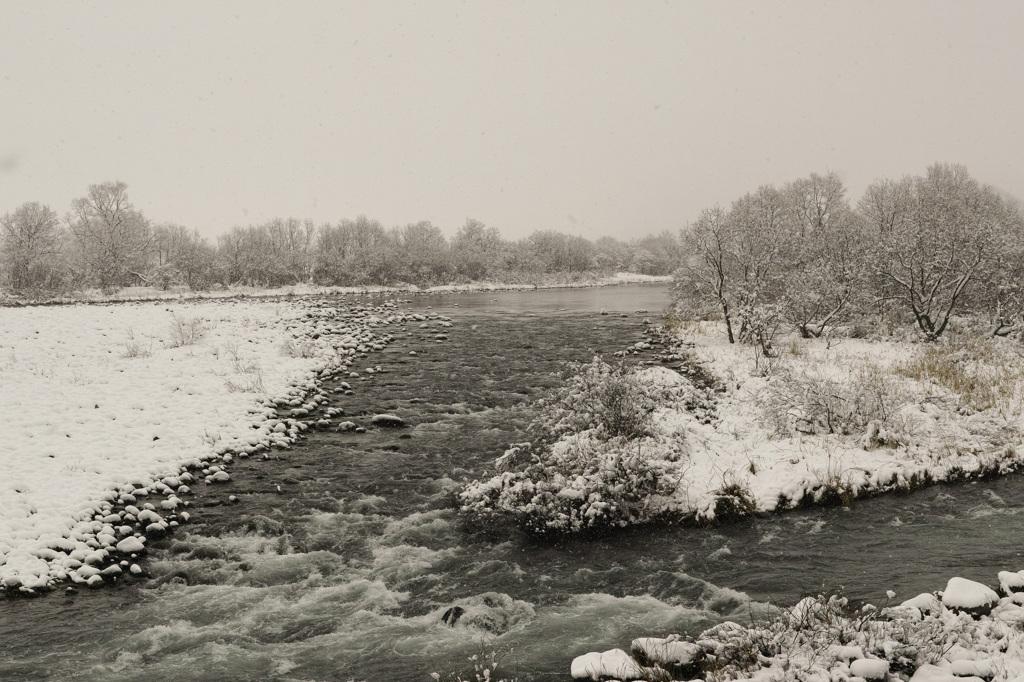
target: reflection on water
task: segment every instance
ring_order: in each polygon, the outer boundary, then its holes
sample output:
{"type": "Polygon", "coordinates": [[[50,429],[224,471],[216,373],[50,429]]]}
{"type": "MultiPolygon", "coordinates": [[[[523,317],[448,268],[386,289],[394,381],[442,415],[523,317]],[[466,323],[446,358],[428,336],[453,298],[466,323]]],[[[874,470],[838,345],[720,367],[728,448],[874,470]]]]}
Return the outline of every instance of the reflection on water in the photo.
{"type": "Polygon", "coordinates": [[[412,428],[357,433],[318,432],[279,460],[236,462],[230,484],[197,490],[194,522],[151,554],[149,586],[26,601],[0,602],[0,679],[190,680],[198,678],[307,680],[428,679],[428,673],[467,670],[466,658],[481,650],[513,651],[504,667],[524,679],[564,679],[573,655],[623,645],[635,636],[697,631],[723,619],[746,620],[762,608],[746,600],[792,602],[804,594],[842,586],[853,599],[878,600],[890,586],[903,596],[939,589],[952,574],[990,582],[998,569],[1023,567],[1018,539],[1024,535],[1024,488],[1020,475],[989,483],[933,488],[913,495],[865,500],[848,509],[812,510],[713,529],[640,529],[582,542],[536,543],[510,529],[467,530],[451,508],[451,495],[464,480],[489,474],[491,462],[508,443],[524,439],[532,398],[557,381],[553,375],[567,359],[588,360],[591,353],[609,354],[642,338],[645,307],[653,318],[666,297],[664,286],[476,294],[414,299],[452,316],[456,324],[443,344],[417,325],[395,333],[401,341],[366,360],[389,371],[353,382],[356,394],[333,400],[355,422],[383,410],[407,419],[412,428]],[[232,493],[243,501],[225,504],[232,493]]]}

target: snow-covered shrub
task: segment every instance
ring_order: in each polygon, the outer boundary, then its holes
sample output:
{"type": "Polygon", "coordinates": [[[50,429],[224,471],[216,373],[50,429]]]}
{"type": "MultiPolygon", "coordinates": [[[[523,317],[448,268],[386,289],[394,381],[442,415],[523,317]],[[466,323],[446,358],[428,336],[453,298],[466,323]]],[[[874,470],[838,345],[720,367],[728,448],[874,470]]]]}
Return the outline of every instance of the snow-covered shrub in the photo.
{"type": "Polygon", "coordinates": [[[511,677],[505,677],[503,672],[499,671],[505,657],[512,653],[511,649],[500,651],[494,649],[486,650],[485,642],[480,642],[481,651],[467,658],[472,667],[472,672],[466,672],[464,677],[462,673],[450,673],[444,676],[436,672],[431,673],[430,677],[437,682],[515,682],[519,678],[511,677]]]}
{"type": "Polygon", "coordinates": [[[678,400],[695,390],[685,379],[668,369],[655,368],[634,372],[596,360],[589,364],[572,366],[575,371],[551,399],[538,403],[542,413],[531,426],[534,442],[515,444],[497,463],[500,473],[488,480],[471,482],[458,496],[462,513],[479,521],[507,517],[532,534],[565,533],[643,523],[666,511],[665,504],[681,483],[686,449],[681,433],[657,426],[651,415],[659,406],[678,400]]]}
{"type": "Polygon", "coordinates": [[[285,356],[295,358],[312,358],[317,356],[319,349],[314,341],[307,339],[302,339],[298,340],[292,339],[288,339],[281,345],[281,351],[285,356]]]}
{"type": "Polygon", "coordinates": [[[530,462],[520,469],[501,473],[488,480],[472,482],[459,496],[462,512],[479,520],[499,517],[512,518],[521,528],[536,534],[575,532],[610,527],[621,527],[649,521],[662,511],[659,502],[673,494],[683,477],[678,459],[682,454],[682,443],[667,443],[652,437],[631,440],[621,437],[605,439],[587,433],[570,435],[549,446],[536,447],[530,453],[530,462]]]}
{"type": "Polygon", "coordinates": [[[200,317],[181,317],[172,312],[172,322],[170,326],[170,338],[169,347],[174,348],[191,345],[196,343],[203,338],[208,330],[208,324],[200,317]]]}
{"type": "Polygon", "coordinates": [[[126,340],[123,344],[123,349],[120,356],[127,359],[143,357],[150,357],[152,354],[152,340],[150,339],[148,343],[136,338],[133,330],[129,329],[126,340]]]}
{"type": "Polygon", "coordinates": [[[876,366],[868,366],[852,376],[839,379],[828,375],[823,370],[803,371],[782,370],[769,381],[762,404],[762,414],[766,422],[782,435],[791,435],[795,432],[803,433],[856,434],[865,432],[872,421],[892,428],[899,408],[910,399],[895,379],[876,366]]]}
{"type": "Polygon", "coordinates": [[[736,315],[740,326],[738,337],[741,342],[753,344],[761,348],[765,355],[775,355],[774,342],[785,321],[785,307],[780,304],[751,303],[740,307],[736,315]]]}
{"type": "Polygon", "coordinates": [[[595,357],[590,364],[574,363],[569,364],[568,376],[552,398],[541,403],[542,415],[532,426],[532,431],[548,441],[565,435],[591,431],[603,438],[623,437],[628,439],[640,437],[647,434],[656,404],[651,389],[640,382],[635,374],[622,365],[612,366],[595,357]]]}
{"type": "Polygon", "coordinates": [[[732,481],[724,484],[721,488],[713,492],[714,502],[705,514],[698,514],[699,519],[722,522],[736,520],[752,516],[758,512],[757,504],[753,494],[748,487],[737,481],[732,481]]]}

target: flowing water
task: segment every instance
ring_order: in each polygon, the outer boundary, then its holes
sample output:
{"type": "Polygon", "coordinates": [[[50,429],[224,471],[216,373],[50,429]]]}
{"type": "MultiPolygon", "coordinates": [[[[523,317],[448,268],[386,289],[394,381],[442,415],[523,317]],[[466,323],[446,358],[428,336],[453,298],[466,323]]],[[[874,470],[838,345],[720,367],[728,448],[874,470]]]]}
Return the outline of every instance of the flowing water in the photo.
{"type": "Polygon", "coordinates": [[[569,361],[609,355],[644,338],[644,317],[655,321],[668,299],[664,285],[615,288],[422,296],[403,305],[451,316],[452,329],[413,325],[394,331],[398,342],[363,360],[386,371],[352,380],[353,395],[337,394],[331,403],[357,424],[382,411],[398,415],[411,425],[403,429],[371,429],[364,433],[311,432],[302,444],[269,460],[237,460],[230,484],[199,488],[191,502],[193,522],[151,549],[148,582],[68,596],[0,601],[0,679],[167,680],[429,680],[429,673],[467,673],[470,655],[495,651],[505,656],[501,670],[527,680],[567,680],[570,661],[583,652],[627,645],[633,636],[693,633],[724,619],[746,621],[759,610],[748,601],[790,603],[809,593],[841,589],[853,599],[878,602],[890,587],[903,598],[941,588],[953,574],[990,583],[998,570],[1024,568],[1020,538],[1024,536],[1024,481],[1019,475],[984,483],[930,488],[912,495],[859,501],[852,507],[801,511],[718,528],[645,528],[582,541],[540,544],[507,528],[465,529],[452,506],[452,494],[464,481],[490,474],[492,461],[512,442],[524,440],[532,400],[559,381],[555,375],[569,361]]]}

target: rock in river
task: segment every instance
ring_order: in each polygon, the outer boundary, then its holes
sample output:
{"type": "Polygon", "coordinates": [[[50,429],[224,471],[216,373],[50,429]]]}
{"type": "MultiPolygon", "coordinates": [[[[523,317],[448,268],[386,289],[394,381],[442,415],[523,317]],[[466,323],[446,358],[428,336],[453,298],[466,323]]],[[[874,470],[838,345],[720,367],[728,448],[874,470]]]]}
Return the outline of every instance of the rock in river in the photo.
{"type": "Polygon", "coordinates": [[[372,417],[371,422],[374,425],[380,427],[401,427],[406,426],[405,420],[397,416],[389,414],[379,414],[372,417]]]}

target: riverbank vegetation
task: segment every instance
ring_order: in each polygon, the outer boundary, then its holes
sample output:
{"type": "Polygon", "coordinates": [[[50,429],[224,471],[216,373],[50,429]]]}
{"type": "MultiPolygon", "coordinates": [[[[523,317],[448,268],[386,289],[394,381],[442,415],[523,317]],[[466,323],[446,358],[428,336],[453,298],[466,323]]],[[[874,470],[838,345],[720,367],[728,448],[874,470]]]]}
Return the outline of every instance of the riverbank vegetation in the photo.
{"type": "Polygon", "coordinates": [[[1020,435],[1024,432],[1024,345],[1012,338],[988,338],[953,331],[936,343],[910,343],[890,338],[856,339],[837,336],[805,339],[797,332],[778,337],[780,353],[767,358],[758,343],[729,343],[722,321],[684,322],[649,330],[649,340],[637,345],[656,351],[660,366],[628,370],[601,363],[574,367],[563,388],[541,406],[531,443],[517,445],[499,459],[497,475],[468,485],[459,499],[464,513],[475,519],[509,519],[534,534],[571,533],[646,523],[717,522],[813,505],[851,504],[855,498],[886,492],[905,493],[927,484],[993,477],[1024,469],[1020,435]],[[621,422],[638,424],[627,435],[609,426],[621,422]],[[603,397],[608,393],[624,398],[621,404],[603,397]]]}
{"type": "Polygon", "coordinates": [[[836,595],[807,597],[791,608],[773,609],[769,615],[752,615],[748,627],[728,620],[692,637],[676,635],[660,638],[643,637],[633,640],[630,652],[618,649],[576,657],[570,669],[575,679],[659,680],[911,680],[922,682],[965,680],[1019,679],[1024,673],[1024,591],[1024,574],[1005,571],[998,574],[1002,597],[986,585],[956,577],[950,579],[943,591],[919,595],[890,607],[889,602],[897,595],[888,591],[884,605],[853,608],[845,598],[836,595]]]}
{"type": "Polygon", "coordinates": [[[665,509],[660,501],[672,497],[685,477],[686,438],[656,413],[684,399],[689,386],[661,367],[638,371],[610,365],[597,358],[591,364],[570,366],[563,386],[539,405],[539,416],[529,428],[535,440],[513,446],[496,462],[500,473],[489,480],[472,483],[459,495],[463,512],[478,521],[507,517],[534,534],[580,532],[649,522],[665,509]]]}
{"type": "Polygon", "coordinates": [[[62,218],[52,208],[31,201],[0,217],[0,289],[18,297],[44,299],[92,288],[108,292],[131,286],[196,291],[239,286],[270,288],[299,284],[332,286],[405,285],[426,286],[483,281],[511,284],[572,283],[622,271],[651,275],[669,275],[680,258],[678,239],[666,232],[625,242],[608,237],[593,240],[542,229],[519,241],[505,240],[497,229],[470,218],[450,238],[429,220],[390,228],[364,216],[327,225],[291,218],[232,228],[211,243],[196,231],[179,225],[154,223],[133,205],[124,182],[108,182],[90,186],[86,195],[72,202],[71,210],[62,218]]]}

